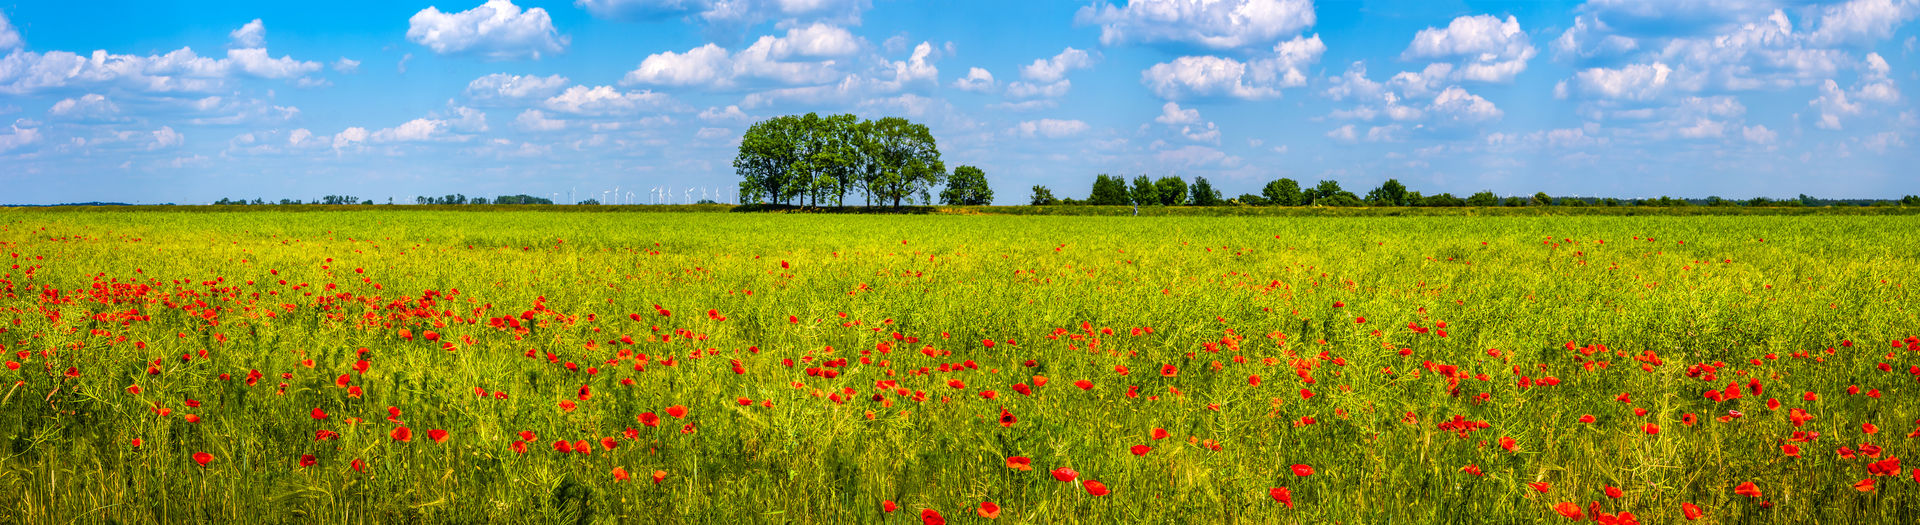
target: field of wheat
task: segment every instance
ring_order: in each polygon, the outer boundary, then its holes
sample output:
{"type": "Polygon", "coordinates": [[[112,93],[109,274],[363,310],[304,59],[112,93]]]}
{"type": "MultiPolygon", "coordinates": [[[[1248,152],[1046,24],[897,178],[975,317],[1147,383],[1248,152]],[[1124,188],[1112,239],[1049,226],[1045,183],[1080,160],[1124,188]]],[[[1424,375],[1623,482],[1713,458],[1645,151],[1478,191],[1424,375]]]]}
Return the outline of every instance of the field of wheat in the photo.
{"type": "Polygon", "coordinates": [[[411,211],[186,213],[14,211],[0,214],[0,523],[289,522],[1119,523],[1774,522],[1912,523],[1920,519],[1920,468],[1899,461],[1920,451],[1920,326],[1915,217],[1416,217],[1338,218],[906,216],[411,211]]]}

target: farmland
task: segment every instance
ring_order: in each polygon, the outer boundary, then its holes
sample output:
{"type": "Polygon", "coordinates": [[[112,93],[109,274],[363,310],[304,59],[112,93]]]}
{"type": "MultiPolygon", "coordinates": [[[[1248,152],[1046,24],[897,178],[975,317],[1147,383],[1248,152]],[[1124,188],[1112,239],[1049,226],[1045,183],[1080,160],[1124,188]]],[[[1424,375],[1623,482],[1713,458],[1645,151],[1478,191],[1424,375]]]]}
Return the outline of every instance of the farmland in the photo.
{"type": "Polygon", "coordinates": [[[893,216],[412,211],[187,213],[0,211],[0,380],[0,522],[842,522],[998,521],[1014,523],[1561,522],[1572,518],[1644,521],[1912,523],[1919,519],[1920,331],[1914,216],[1220,217],[893,216]]]}

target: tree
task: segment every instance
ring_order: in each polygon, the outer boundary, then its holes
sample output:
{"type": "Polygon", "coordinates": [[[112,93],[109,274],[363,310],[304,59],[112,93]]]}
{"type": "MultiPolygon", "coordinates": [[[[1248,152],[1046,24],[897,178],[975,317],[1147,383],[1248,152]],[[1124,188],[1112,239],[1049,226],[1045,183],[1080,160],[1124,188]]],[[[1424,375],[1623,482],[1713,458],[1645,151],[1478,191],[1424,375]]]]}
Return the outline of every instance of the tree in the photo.
{"type": "Polygon", "coordinates": [[[1191,198],[1191,204],[1195,206],[1215,206],[1220,204],[1222,199],[1218,190],[1214,189],[1204,177],[1197,177],[1190,188],[1191,198]]]}
{"type": "Polygon", "coordinates": [[[1920,196],[1912,195],[1906,195],[1900,201],[1903,206],[1920,206],[1920,196]]]}
{"type": "Polygon", "coordinates": [[[1459,207],[1468,205],[1467,201],[1461,199],[1449,193],[1443,193],[1424,198],[1416,205],[1435,207],[1459,207]]]}
{"type": "MultiPolygon", "coordinates": [[[[1345,206],[1345,200],[1338,205],[1326,200],[1335,197],[1344,197],[1356,203],[1360,202],[1359,198],[1350,192],[1343,190],[1337,181],[1329,180],[1322,180],[1313,189],[1303,192],[1303,198],[1310,204],[1326,206],[1345,206]]],[[[1360,204],[1350,204],[1356,206],[1360,204]]]]}
{"type": "Polygon", "coordinates": [[[1131,197],[1128,193],[1125,179],[1122,177],[1099,174],[1095,181],[1086,203],[1090,205],[1125,205],[1131,202],[1131,197]]]}
{"type": "Polygon", "coordinates": [[[883,201],[891,200],[896,208],[900,206],[900,201],[917,193],[925,197],[928,188],[938,184],[944,179],[946,170],[934,139],[926,126],[895,117],[889,117],[872,122],[866,139],[872,141],[868,149],[873,164],[869,166],[866,190],[883,201]]]}
{"type": "Polygon", "coordinates": [[[1491,207],[1499,205],[1499,199],[1492,191],[1481,191],[1470,196],[1466,201],[1467,205],[1478,207],[1491,207]]]}
{"type": "Polygon", "coordinates": [[[1131,203],[1138,205],[1161,205],[1161,198],[1158,192],[1158,188],[1152,180],[1143,174],[1134,178],[1130,192],[1131,203]]]}
{"type": "Polygon", "coordinates": [[[1508,196],[1502,203],[1503,206],[1508,207],[1520,207],[1526,205],[1527,201],[1517,196],[1508,196]]]}
{"type": "Polygon", "coordinates": [[[578,202],[577,205],[600,205],[601,203],[597,199],[593,199],[589,198],[578,202]]]}
{"type": "Polygon", "coordinates": [[[757,201],[762,197],[771,202],[790,203],[793,196],[789,191],[790,186],[788,179],[795,175],[794,165],[799,161],[798,137],[799,118],[791,116],[781,116],[755,123],[743,134],[737,155],[733,162],[736,172],[742,179],[742,194],[757,201]]]}
{"type": "Polygon", "coordinates": [[[1280,206],[1296,206],[1304,203],[1301,197],[1300,187],[1297,182],[1289,178],[1282,178],[1266,184],[1262,191],[1262,196],[1273,205],[1280,206]]]}
{"type": "Polygon", "coordinates": [[[1320,206],[1343,207],[1355,207],[1362,206],[1365,204],[1350,192],[1341,192],[1334,195],[1320,198],[1315,200],[1314,204],[1320,206]]]}
{"type": "Polygon", "coordinates": [[[1235,205],[1258,206],[1266,206],[1270,204],[1265,198],[1259,195],[1251,194],[1243,194],[1229,201],[1229,203],[1235,205]]]}
{"type": "Polygon", "coordinates": [[[1529,205],[1536,206],[1549,206],[1553,204],[1553,198],[1544,192],[1538,192],[1533,196],[1529,202],[1529,205]]]}
{"type": "Polygon", "coordinates": [[[1186,204],[1188,199],[1188,185],[1182,178],[1175,176],[1167,176],[1159,179],[1154,182],[1161,204],[1167,206],[1176,206],[1186,204]]]}
{"type": "Polygon", "coordinates": [[[1376,206],[1409,206],[1406,187],[1396,179],[1390,178],[1381,185],[1368,193],[1366,200],[1368,204],[1376,206]]]}
{"type": "Polygon", "coordinates": [[[1059,200],[1055,198],[1050,189],[1041,185],[1036,185],[1031,187],[1032,193],[1030,200],[1030,204],[1034,206],[1042,206],[1059,204],[1059,200]]]}
{"type": "Polygon", "coordinates": [[[941,199],[943,203],[950,205],[985,205],[991,203],[993,194],[984,175],[983,171],[973,166],[962,165],[955,168],[948,179],[946,189],[941,192],[941,199]]]}

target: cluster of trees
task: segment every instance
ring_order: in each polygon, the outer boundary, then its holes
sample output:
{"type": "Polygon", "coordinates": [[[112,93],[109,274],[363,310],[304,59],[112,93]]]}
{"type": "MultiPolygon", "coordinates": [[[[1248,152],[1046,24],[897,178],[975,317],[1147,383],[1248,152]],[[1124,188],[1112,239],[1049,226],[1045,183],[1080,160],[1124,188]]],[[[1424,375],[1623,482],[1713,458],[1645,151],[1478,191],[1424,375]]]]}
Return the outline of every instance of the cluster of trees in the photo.
{"type": "Polygon", "coordinates": [[[1227,205],[1250,206],[1369,206],[1438,207],[1607,206],[1640,206],[1663,207],[1698,206],[1829,206],[1833,205],[1880,206],[1920,206],[1920,196],[1905,196],[1899,202],[1884,200],[1829,200],[1800,195],[1798,199],[1775,200],[1763,197],[1743,201],[1711,197],[1704,199],[1678,199],[1665,196],[1651,199],[1630,199],[1587,197],[1554,197],[1542,191],[1531,196],[1500,196],[1490,191],[1481,191],[1463,198],[1447,193],[1427,195],[1411,190],[1395,179],[1389,179],[1362,197],[1343,189],[1337,181],[1323,180],[1311,187],[1303,187],[1294,179],[1282,178],[1267,183],[1259,194],[1244,194],[1227,200],[1203,177],[1196,177],[1191,185],[1174,176],[1151,179],[1145,175],[1135,176],[1130,186],[1124,177],[1098,174],[1086,201],[1055,197],[1051,189],[1041,185],[1032,186],[1031,205],[1115,205],[1206,206],[1227,205]]]}
{"type": "Polygon", "coordinates": [[[432,204],[437,205],[485,205],[489,204],[504,205],[533,204],[554,204],[550,199],[521,194],[500,196],[490,200],[484,197],[476,197],[470,198],[462,194],[452,194],[439,197],[416,197],[416,203],[424,205],[432,204]]]}
{"type": "Polygon", "coordinates": [[[777,117],[755,123],[744,133],[733,166],[742,180],[739,192],[741,203],[774,203],[816,206],[845,204],[849,193],[860,193],[868,207],[877,201],[897,207],[917,196],[922,203],[932,203],[931,191],[945,180],[949,185],[940,195],[942,202],[953,204],[986,204],[992,195],[982,171],[970,166],[957,167],[949,179],[934,138],[925,125],[894,117],[866,121],[850,114],[822,116],[810,113],[777,117]]]}
{"type": "Polygon", "coordinates": [[[335,205],[355,205],[364,204],[371,205],[376,203],[371,200],[362,200],[358,197],[339,195],[327,195],[310,203],[295,199],[281,199],[276,202],[255,198],[250,201],[244,198],[235,199],[223,198],[212,203],[216,205],[289,205],[314,204],[335,205]]]}

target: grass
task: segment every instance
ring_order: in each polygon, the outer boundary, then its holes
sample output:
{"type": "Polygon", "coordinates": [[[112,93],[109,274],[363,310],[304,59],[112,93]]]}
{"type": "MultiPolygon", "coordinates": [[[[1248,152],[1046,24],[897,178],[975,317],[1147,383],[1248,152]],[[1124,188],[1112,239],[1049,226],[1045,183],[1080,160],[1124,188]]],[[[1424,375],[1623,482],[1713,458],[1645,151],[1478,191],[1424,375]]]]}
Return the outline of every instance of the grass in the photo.
{"type": "Polygon", "coordinates": [[[1404,522],[1560,522],[1559,502],[1656,523],[1680,521],[1682,502],[1704,508],[1706,521],[1910,523],[1920,518],[1920,491],[1911,474],[1870,475],[1868,464],[1914,455],[1916,352],[1891,346],[1920,333],[1912,302],[1914,216],[1211,217],[860,216],[821,214],[559,214],[524,211],[376,210],[353,213],[42,210],[0,213],[0,351],[20,368],[1,371],[0,522],[911,522],[929,508],[954,521],[984,521],[973,509],[990,500],[1019,523],[1404,522]],[[1046,473],[1062,466],[1111,489],[1102,497],[1046,473]],[[1795,431],[1820,433],[1796,459],[1780,451],[1795,431]],[[1456,415],[1487,424],[1464,434],[1439,427],[1456,415]],[[1714,402],[1702,393],[1732,386],[1744,397],[1714,402]],[[586,442],[592,453],[558,453],[556,441],[586,442]],[[1269,497],[1276,486],[1291,490],[1292,509],[1269,497]],[[1032,472],[1007,467],[1011,456],[1032,458],[1032,472]],[[1735,495],[1735,485],[1752,481],[1762,497],[1735,495]],[[1813,416],[1796,428],[1790,409],[1813,416]]]}

